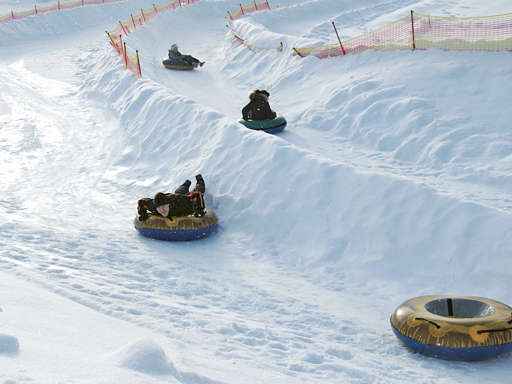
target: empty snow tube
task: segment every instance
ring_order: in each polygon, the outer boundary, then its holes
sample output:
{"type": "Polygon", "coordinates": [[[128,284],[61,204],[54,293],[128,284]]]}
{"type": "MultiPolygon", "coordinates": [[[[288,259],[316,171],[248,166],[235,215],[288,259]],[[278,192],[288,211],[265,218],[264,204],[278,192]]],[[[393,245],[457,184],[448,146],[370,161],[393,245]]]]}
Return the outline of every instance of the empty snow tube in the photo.
{"type": "Polygon", "coordinates": [[[147,221],[139,221],[138,214],[134,221],[134,226],[138,232],[147,237],[161,240],[180,241],[187,241],[202,238],[207,236],[216,230],[218,223],[218,219],[215,213],[211,210],[207,208],[205,210],[206,214],[202,217],[198,218],[192,215],[168,218],[162,216],[158,214],[149,214],[147,221]]]}
{"type": "Polygon", "coordinates": [[[273,134],[278,133],[284,130],[287,124],[287,122],[283,116],[277,115],[274,119],[260,120],[251,120],[239,119],[238,122],[242,124],[248,128],[255,130],[262,131],[273,134]]]}
{"type": "Polygon", "coordinates": [[[177,70],[190,70],[194,69],[194,66],[187,63],[181,60],[175,59],[170,59],[168,58],[163,60],[163,65],[167,68],[177,70]]]}
{"type": "Polygon", "coordinates": [[[406,301],[397,308],[391,317],[392,329],[399,340],[408,347],[426,355],[447,360],[466,361],[474,361],[490,359],[512,352],[512,307],[496,301],[484,298],[463,296],[457,297],[445,295],[431,295],[416,298],[406,301]]]}

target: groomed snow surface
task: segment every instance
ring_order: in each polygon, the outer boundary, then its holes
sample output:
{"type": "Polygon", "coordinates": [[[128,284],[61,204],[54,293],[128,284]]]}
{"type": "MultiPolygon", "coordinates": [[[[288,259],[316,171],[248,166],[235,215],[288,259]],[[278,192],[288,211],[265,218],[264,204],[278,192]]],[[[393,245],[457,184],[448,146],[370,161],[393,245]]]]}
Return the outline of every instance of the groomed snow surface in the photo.
{"type": "MultiPolygon", "coordinates": [[[[292,48],[337,42],[332,21],[343,40],[369,32],[414,12],[443,16],[466,17],[512,13],[511,1],[311,0],[283,0],[279,9],[251,14],[233,23],[233,28],[252,45],[271,48],[283,42],[284,51],[251,51],[239,43],[226,27],[227,11],[236,12],[240,0],[207,0],[160,15],[124,39],[132,55],[139,51],[143,78],[134,77],[111,48],[106,32],[151,6],[155,0],[135,0],[43,14],[0,25],[0,383],[125,383],[243,384],[280,383],[510,383],[512,356],[476,363],[450,362],[424,356],[403,347],[393,334],[388,318],[401,303],[416,296],[435,294],[481,296],[512,305],[512,109],[511,52],[377,51],[322,60],[292,56],[292,48]],[[152,240],[139,235],[133,227],[137,199],[172,190],[200,172],[206,181],[205,203],[219,215],[219,231],[202,240],[177,243],[152,240]],[[289,120],[286,130],[276,136],[250,130],[236,122],[253,89],[268,89],[272,108],[289,120]],[[204,67],[188,72],[165,69],[161,63],[172,43],[178,43],[181,51],[206,61],[204,67]]],[[[0,15],[31,8],[25,1],[0,0],[0,15]]],[[[36,5],[50,5],[56,1],[40,1],[36,5]]]]}

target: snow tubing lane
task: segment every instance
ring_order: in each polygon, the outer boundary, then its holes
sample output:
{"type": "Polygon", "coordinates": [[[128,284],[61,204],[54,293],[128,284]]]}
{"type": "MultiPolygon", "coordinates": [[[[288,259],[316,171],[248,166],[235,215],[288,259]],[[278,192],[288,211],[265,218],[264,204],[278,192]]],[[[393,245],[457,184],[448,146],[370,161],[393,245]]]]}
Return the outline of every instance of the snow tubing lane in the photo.
{"type": "Polygon", "coordinates": [[[186,241],[193,240],[205,237],[209,235],[216,230],[218,223],[218,219],[215,213],[211,210],[207,208],[205,210],[206,214],[202,218],[198,218],[192,215],[168,218],[163,217],[157,214],[149,214],[147,221],[140,221],[137,215],[134,221],[135,229],[141,234],[147,237],[160,240],[177,241],[186,241]]]}
{"type": "Polygon", "coordinates": [[[512,307],[496,301],[484,298],[464,296],[456,297],[445,295],[431,295],[419,297],[406,301],[397,308],[390,319],[393,331],[398,339],[408,347],[426,355],[447,360],[466,361],[486,360],[507,354],[512,352],[512,307]]]}
{"type": "Polygon", "coordinates": [[[176,70],[193,70],[194,68],[195,67],[183,61],[175,59],[164,59],[162,63],[166,68],[176,70]]]}
{"type": "Polygon", "coordinates": [[[251,120],[239,119],[238,122],[251,129],[261,131],[272,134],[278,133],[284,130],[287,124],[287,122],[283,116],[277,115],[274,119],[260,120],[251,120]]]}

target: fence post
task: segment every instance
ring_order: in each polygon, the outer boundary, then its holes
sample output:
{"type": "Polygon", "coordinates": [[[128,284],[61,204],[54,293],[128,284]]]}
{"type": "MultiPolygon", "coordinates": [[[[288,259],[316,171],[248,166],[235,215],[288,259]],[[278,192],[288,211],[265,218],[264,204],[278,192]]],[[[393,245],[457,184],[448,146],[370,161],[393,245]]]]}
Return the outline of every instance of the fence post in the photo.
{"type": "Polygon", "coordinates": [[[130,33],[128,32],[127,32],[121,22],[119,20],[119,22],[121,26],[123,31],[124,31],[125,35],[128,35],[130,33]]]}
{"type": "Polygon", "coordinates": [[[153,3],[153,6],[156,14],[157,13],[158,15],[158,12],[155,5],[153,3]]]}
{"type": "Polygon", "coordinates": [[[293,48],[293,49],[296,53],[298,55],[301,57],[302,57],[301,53],[299,51],[298,52],[296,48],[293,48]]]}
{"type": "Polygon", "coordinates": [[[229,11],[227,11],[228,14],[231,20],[233,20],[233,19],[229,11]]]}
{"type": "Polygon", "coordinates": [[[105,31],[109,37],[110,41],[110,43],[115,50],[118,55],[119,53],[118,48],[117,48],[115,43],[112,37],[108,31],[105,31]]]}
{"type": "Polygon", "coordinates": [[[412,45],[413,45],[412,49],[414,52],[415,48],[415,40],[414,27],[413,12],[411,9],[411,16],[412,32],[412,45]]]}
{"type": "Polygon", "coordinates": [[[111,46],[112,44],[114,46],[113,40],[108,31],[105,31],[109,38],[111,42],[111,46]]]}
{"type": "Polygon", "coordinates": [[[123,58],[123,59],[125,63],[125,67],[128,68],[127,59],[126,43],[124,43],[123,58]]]}
{"type": "Polygon", "coordinates": [[[12,10],[11,9],[11,15],[13,21],[14,19],[14,15],[12,10]]]}
{"type": "Polygon", "coordinates": [[[58,1],[58,10],[60,10],[60,1],[58,1]]]}
{"type": "Polygon", "coordinates": [[[141,9],[141,12],[145,23],[147,23],[147,21],[146,21],[143,9],[141,9]]]}
{"type": "Polygon", "coordinates": [[[267,9],[270,10],[270,7],[268,3],[268,0],[266,0],[267,9]]]}
{"type": "Polygon", "coordinates": [[[37,6],[35,6],[35,13],[37,16],[37,6]]]}
{"type": "Polygon", "coordinates": [[[345,54],[346,56],[346,53],[343,47],[342,43],[340,39],[334,22],[332,22],[333,26],[335,31],[340,45],[344,56],[345,54]]]}
{"type": "Polygon", "coordinates": [[[243,9],[241,4],[240,3],[240,9],[243,16],[244,14],[243,9]]]}
{"type": "Polygon", "coordinates": [[[140,78],[142,76],[140,64],[138,52],[138,50],[136,50],[136,55],[138,69],[139,75],[140,78]]]}
{"type": "Polygon", "coordinates": [[[135,31],[136,27],[135,22],[132,14],[131,13],[132,24],[133,23],[134,29],[135,31]]]}

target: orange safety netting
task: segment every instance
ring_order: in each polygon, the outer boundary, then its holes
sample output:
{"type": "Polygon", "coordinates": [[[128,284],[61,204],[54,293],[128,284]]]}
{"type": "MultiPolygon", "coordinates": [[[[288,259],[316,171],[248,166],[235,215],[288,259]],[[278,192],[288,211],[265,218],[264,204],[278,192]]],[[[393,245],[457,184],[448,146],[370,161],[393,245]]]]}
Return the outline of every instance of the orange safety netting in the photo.
{"type": "Polygon", "coordinates": [[[122,43],[122,37],[115,38],[110,35],[109,36],[111,40],[111,44],[119,55],[122,56],[125,67],[131,71],[139,77],[142,76],[141,71],[138,53],[136,50],[136,57],[132,56],[128,51],[126,47],[126,43],[122,43]]]}
{"type": "Polygon", "coordinates": [[[273,50],[275,49],[281,52],[283,51],[283,43],[281,42],[280,46],[276,48],[266,48],[256,47],[256,46],[245,43],[244,39],[243,39],[239,36],[228,26],[236,39],[242,44],[247,47],[251,50],[273,50]]]}
{"type": "Polygon", "coordinates": [[[270,10],[270,5],[269,7],[268,1],[264,1],[256,2],[249,5],[240,5],[240,8],[234,13],[230,13],[228,10],[229,18],[225,17],[228,19],[228,24],[227,26],[239,42],[247,47],[252,50],[271,50],[276,49],[282,52],[283,50],[283,44],[281,43],[279,47],[275,48],[264,48],[258,47],[245,43],[244,39],[237,35],[231,27],[230,21],[242,18],[246,14],[258,11],[265,10],[270,10]]]}
{"type": "Polygon", "coordinates": [[[108,31],[109,35],[119,36],[120,35],[125,36],[134,30],[139,27],[144,23],[155,18],[157,15],[159,13],[167,10],[174,9],[193,4],[199,2],[199,0],[173,0],[161,5],[154,5],[150,8],[146,10],[141,10],[140,14],[134,16],[132,15],[130,19],[124,22],[119,22],[119,26],[118,26],[113,30],[109,32],[108,31]]]}
{"type": "MultiPolygon", "coordinates": [[[[155,18],[158,12],[155,5],[153,7],[147,10],[141,10],[141,14],[134,16],[132,15],[128,21],[123,22],[119,22],[119,24],[114,30],[107,32],[111,36],[126,36],[132,31],[139,27],[144,23],[155,18]]],[[[180,2],[177,0],[173,2],[180,2]]]]}
{"type": "Polygon", "coordinates": [[[133,73],[139,77],[143,76],[142,75],[139,60],[138,51],[136,51],[136,55],[135,57],[130,54],[127,50],[125,44],[124,49],[124,55],[123,57],[126,68],[133,72],[133,73]]]}
{"type": "Polygon", "coordinates": [[[228,10],[229,20],[236,20],[241,18],[246,14],[262,10],[269,10],[270,8],[268,1],[258,1],[260,2],[253,1],[255,2],[249,5],[241,5],[240,3],[240,7],[236,12],[232,13],[231,14],[228,10]]]}
{"type": "Polygon", "coordinates": [[[415,49],[421,49],[436,48],[448,50],[477,51],[489,51],[512,50],[512,13],[494,16],[465,18],[454,18],[442,17],[414,14],[414,33],[415,49]]]}
{"type": "Polygon", "coordinates": [[[22,12],[16,12],[12,11],[4,16],[0,16],[0,24],[5,23],[12,20],[19,20],[24,19],[30,16],[49,12],[53,11],[70,9],[80,7],[87,5],[96,5],[117,2],[124,0],[77,0],[72,2],[63,2],[59,1],[53,5],[45,6],[34,6],[34,8],[30,10],[22,12]]]}
{"type": "Polygon", "coordinates": [[[320,46],[304,48],[294,48],[294,55],[307,56],[312,54],[320,58],[344,55],[350,53],[359,53],[369,49],[382,50],[396,50],[437,48],[445,50],[456,50],[467,51],[471,50],[484,51],[512,50],[512,14],[482,17],[463,18],[441,17],[417,14],[412,11],[409,16],[371,32],[342,42],[320,46]]]}
{"type": "Polygon", "coordinates": [[[242,44],[247,47],[251,50],[271,50],[275,49],[282,52],[283,50],[283,43],[281,42],[280,46],[275,48],[268,48],[256,47],[256,46],[245,43],[244,39],[239,36],[233,31],[229,25],[226,26],[230,29],[230,30],[236,39],[242,44]]]}

